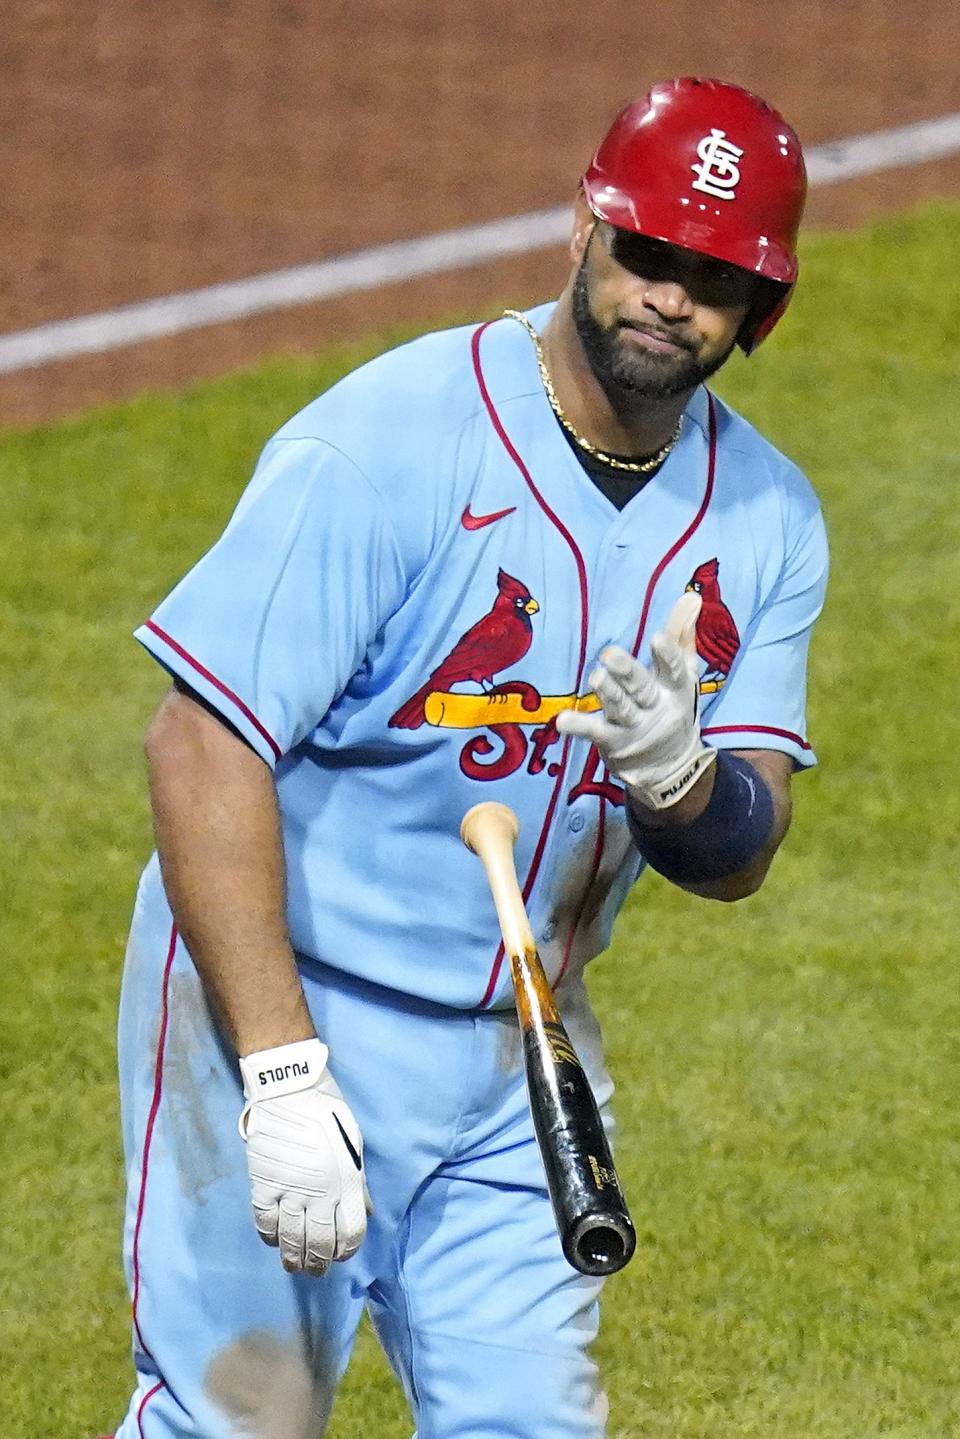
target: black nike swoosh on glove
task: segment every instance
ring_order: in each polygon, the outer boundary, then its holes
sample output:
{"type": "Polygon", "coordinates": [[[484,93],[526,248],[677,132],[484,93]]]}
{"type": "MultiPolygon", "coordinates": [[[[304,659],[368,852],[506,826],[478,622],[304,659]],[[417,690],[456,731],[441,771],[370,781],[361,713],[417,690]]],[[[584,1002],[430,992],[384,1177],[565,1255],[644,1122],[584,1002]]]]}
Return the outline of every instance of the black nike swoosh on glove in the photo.
{"type": "Polygon", "coordinates": [[[362,1160],[360,1155],[345,1131],[341,1122],[335,1113],[333,1117],[339,1130],[344,1143],[358,1171],[362,1169],[362,1160]]]}

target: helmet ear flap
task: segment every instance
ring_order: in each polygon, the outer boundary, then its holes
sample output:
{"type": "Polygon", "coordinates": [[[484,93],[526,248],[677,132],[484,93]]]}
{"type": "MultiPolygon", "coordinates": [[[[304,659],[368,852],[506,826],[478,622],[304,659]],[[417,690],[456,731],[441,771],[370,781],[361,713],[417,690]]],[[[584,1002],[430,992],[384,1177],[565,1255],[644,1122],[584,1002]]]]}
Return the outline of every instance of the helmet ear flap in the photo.
{"type": "Polygon", "coordinates": [[[774,327],[782,316],[792,296],[794,284],[784,284],[757,276],[755,295],[735,341],[746,355],[750,355],[774,327]]]}

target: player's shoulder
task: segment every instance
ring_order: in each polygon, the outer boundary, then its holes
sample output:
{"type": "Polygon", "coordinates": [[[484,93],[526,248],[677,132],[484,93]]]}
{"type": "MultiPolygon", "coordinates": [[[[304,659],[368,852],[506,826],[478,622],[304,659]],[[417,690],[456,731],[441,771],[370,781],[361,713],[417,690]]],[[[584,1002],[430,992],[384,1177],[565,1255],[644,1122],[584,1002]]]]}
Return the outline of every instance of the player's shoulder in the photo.
{"type": "Polygon", "coordinates": [[[724,481],[747,495],[773,491],[777,494],[781,507],[789,511],[795,519],[809,518],[820,513],[820,503],[813,485],[799,465],[772,442],[748,419],[716,395],[712,394],[717,423],[717,441],[720,472],[724,481]]]}
{"type": "MultiPolygon", "coordinates": [[[[432,446],[440,436],[455,436],[484,410],[484,390],[497,401],[530,390],[530,341],[520,325],[504,317],[429,332],[385,351],[352,370],[295,415],[277,432],[276,439],[309,438],[325,439],[351,452],[357,448],[366,452],[383,437],[395,455],[403,455],[406,446],[412,446],[422,464],[425,434],[432,446]]],[[[547,304],[530,312],[535,321],[545,321],[553,304],[547,304]]]]}
{"type": "Polygon", "coordinates": [[[347,373],[287,421],[273,436],[278,440],[318,438],[340,446],[348,452],[383,441],[395,450],[398,441],[426,423],[447,429],[476,406],[476,393],[471,355],[472,337],[478,326],[474,323],[430,332],[382,352],[347,373]]]}
{"type": "Polygon", "coordinates": [[[466,487],[483,451],[483,438],[474,432],[487,424],[475,368],[475,338],[486,322],[480,322],[427,333],[384,352],[352,370],[283,424],[266,442],[238,513],[258,497],[269,494],[278,503],[328,511],[337,504],[369,514],[372,522],[387,526],[412,567],[422,562],[424,546],[462,512],[458,486],[466,487]]]}

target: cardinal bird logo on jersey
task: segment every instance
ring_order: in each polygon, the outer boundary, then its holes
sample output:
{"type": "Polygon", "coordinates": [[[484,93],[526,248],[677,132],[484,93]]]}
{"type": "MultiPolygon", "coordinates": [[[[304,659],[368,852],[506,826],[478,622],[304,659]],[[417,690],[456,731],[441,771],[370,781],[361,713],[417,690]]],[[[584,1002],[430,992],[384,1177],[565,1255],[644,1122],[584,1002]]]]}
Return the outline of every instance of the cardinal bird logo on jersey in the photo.
{"type": "Polygon", "coordinates": [[[493,688],[493,675],[515,664],[525,656],[532,642],[532,617],[540,608],[524,584],[500,569],[497,578],[497,595],[490,610],[464,633],[444,660],[433,670],[425,684],[399,708],[389,721],[391,727],[417,729],[426,721],[425,706],[428,695],[436,691],[448,691],[453,684],[468,680],[478,684],[484,692],[493,688]]]}
{"type": "Polygon", "coordinates": [[[740,636],[734,619],[722,598],[718,580],[719,560],[714,558],[698,566],[684,589],[701,594],[702,606],[696,624],[696,650],[706,663],[706,683],[701,685],[701,689],[707,688],[718,689],[726,679],[740,646],[740,636]],[[716,677],[710,684],[710,676],[716,677]]]}

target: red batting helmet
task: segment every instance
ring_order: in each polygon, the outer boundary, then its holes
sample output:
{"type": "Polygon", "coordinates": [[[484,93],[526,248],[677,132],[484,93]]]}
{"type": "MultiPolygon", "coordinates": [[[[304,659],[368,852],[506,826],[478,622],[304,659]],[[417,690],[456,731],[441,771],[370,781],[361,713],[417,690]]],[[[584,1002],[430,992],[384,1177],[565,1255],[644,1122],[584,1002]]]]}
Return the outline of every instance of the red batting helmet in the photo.
{"type": "Polygon", "coordinates": [[[786,308],[797,276],[796,239],[806,193],[806,174],[801,146],[795,133],[772,107],[746,90],[716,80],[685,77],[657,85],[643,98],[622,109],[598,148],[582,182],[592,212],[611,225],[688,248],[751,271],[766,281],[737,339],[747,354],[769,333],[786,308]]]}

